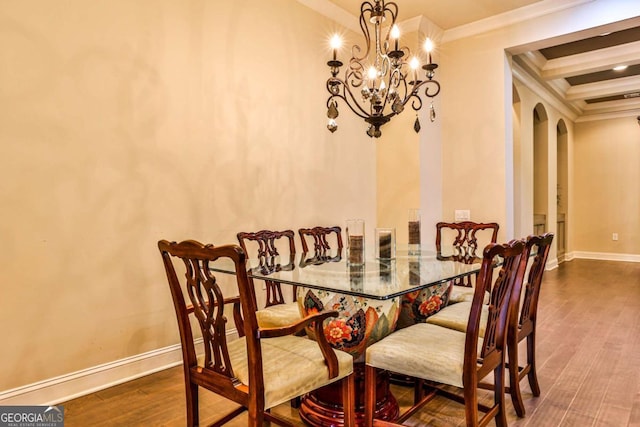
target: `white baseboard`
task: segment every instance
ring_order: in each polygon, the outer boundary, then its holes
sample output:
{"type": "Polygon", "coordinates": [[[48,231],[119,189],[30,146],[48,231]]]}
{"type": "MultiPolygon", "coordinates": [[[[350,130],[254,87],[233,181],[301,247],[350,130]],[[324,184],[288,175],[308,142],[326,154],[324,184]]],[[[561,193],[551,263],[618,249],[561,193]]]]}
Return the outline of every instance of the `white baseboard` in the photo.
{"type": "MultiPolygon", "coordinates": [[[[126,382],[182,364],[181,344],[171,346],[155,350],[52,378],[12,389],[0,392],[0,406],[37,405],[55,405],[126,382]]],[[[237,331],[233,329],[226,332],[229,339],[237,339],[237,331]]],[[[197,352],[201,348],[202,338],[195,340],[197,352]]]]}
{"type": "Polygon", "coordinates": [[[9,390],[0,392],[0,405],[54,405],[147,375],[162,370],[178,365],[182,362],[181,347],[179,344],[163,348],[78,371],[9,390]]]}
{"type": "Polygon", "coordinates": [[[632,254],[610,253],[595,252],[577,251],[573,251],[570,257],[565,258],[568,260],[575,258],[584,259],[605,260],[612,261],[637,262],[640,262],[640,254],[632,254]]]}

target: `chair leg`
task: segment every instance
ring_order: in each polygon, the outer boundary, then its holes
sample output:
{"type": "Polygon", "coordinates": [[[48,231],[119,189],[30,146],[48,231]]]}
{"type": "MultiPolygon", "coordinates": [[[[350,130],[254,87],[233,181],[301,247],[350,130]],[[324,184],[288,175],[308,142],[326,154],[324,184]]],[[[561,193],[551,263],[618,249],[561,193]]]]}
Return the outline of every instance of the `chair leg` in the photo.
{"type": "Polygon", "coordinates": [[[364,426],[373,426],[373,421],[375,409],[376,391],[376,368],[365,364],[365,372],[364,411],[364,426]]]}
{"type": "Polygon", "coordinates": [[[527,338],[527,362],[529,366],[528,379],[532,393],[535,397],[540,395],[540,389],[537,377],[537,374],[535,358],[535,328],[527,338]]]}
{"type": "Polygon", "coordinates": [[[301,397],[299,396],[290,400],[290,406],[295,409],[299,409],[301,402],[301,397]]]}
{"type": "Polygon", "coordinates": [[[344,417],[344,427],[355,427],[355,409],[356,405],[355,396],[356,393],[355,388],[355,374],[352,374],[342,380],[342,388],[341,390],[342,394],[344,417]]]}
{"type": "MultiPolygon", "coordinates": [[[[496,427],[507,427],[507,422],[505,408],[505,387],[504,383],[505,379],[505,372],[504,363],[494,370],[494,376],[495,380],[494,385],[494,403],[498,406],[498,410],[495,416],[495,421],[496,427]]],[[[510,385],[512,390],[514,388],[510,385]]],[[[517,369],[517,363],[516,366],[517,369]]]]}
{"type": "Polygon", "coordinates": [[[517,414],[521,418],[525,416],[525,409],[521,394],[519,368],[517,333],[508,337],[508,352],[509,366],[508,364],[509,372],[509,391],[514,408],[517,414]]]}
{"type": "Polygon", "coordinates": [[[464,397],[465,415],[465,421],[467,427],[477,427],[479,414],[478,407],[478,396],[477,389],[476,385],[473,385],[464,387],[463,392],[464,397]]]}
{"type": "Polygon", "coordinates": [[[186,398],[187,420],[187,426],[191,427],[199,425],[199,404],[198,385],[188,382],[186,389],[186,398]]]}

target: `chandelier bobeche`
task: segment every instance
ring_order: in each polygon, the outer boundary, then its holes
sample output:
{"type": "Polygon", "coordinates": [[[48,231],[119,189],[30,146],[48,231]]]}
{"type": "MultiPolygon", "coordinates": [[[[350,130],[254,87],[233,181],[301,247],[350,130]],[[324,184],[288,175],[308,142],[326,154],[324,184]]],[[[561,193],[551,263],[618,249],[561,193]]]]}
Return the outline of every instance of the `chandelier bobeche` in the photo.
{"type": "MultiPolygon", "coordinates": [[[[327,103],[329,122],[327,128],[332,132],[337,131],[338,99],[342,99],[351,110],[369,124],[367,134],[371,137],[381,137],[380,127],[390,121],[393,116],[401,113],[409,100],[413,98],[411,106],[417,113],[422,106],[419,90],[424,87],[424,94],[431,99],[440,93],[440,84],[433,78],[438,65],[432,62],[433,43],[428,37],[424,45],[427,55],[427,63],[421,67],[425,72],[426,80],[419,80],[418,71],[420,59],[411,55],[409,48],[399,46],[400,31],[396,23],[398,8],[396,3],[377,0],[372,3],[366,0],[361,6],[360,15],[360,26],[365,39],[366,47],[362,55],[363,49],[358,45],[352,46],[352,56],[345,68],[344,79],[338,77],[342,63],[338,58],[337,52],[341,43],[339,36],[334,36],[331,41],[333,52],[333,59],[327,62],[332,76],[327,81],[327,89],[330,94],[327,103]],[[411,69],[411,75],[406,74],[411,69]]],[[[430,110],[431,121],[435,120],[435,111],[431,101],[430,110]]],[[[420,129],[420,123],[417,117],[413,127],[417,133],[420,129]]]]}

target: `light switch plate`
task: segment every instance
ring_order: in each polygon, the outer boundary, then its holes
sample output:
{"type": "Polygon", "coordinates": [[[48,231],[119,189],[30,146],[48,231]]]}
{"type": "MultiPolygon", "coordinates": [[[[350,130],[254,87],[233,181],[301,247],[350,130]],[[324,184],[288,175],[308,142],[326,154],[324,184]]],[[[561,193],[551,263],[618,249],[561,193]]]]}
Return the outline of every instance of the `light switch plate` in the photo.
{"type": "Polygon", "coordinates": [[[469,221],[470,219],[470,210],[455,210],[455,220],[456,222],[463,221],[469,221]]]}

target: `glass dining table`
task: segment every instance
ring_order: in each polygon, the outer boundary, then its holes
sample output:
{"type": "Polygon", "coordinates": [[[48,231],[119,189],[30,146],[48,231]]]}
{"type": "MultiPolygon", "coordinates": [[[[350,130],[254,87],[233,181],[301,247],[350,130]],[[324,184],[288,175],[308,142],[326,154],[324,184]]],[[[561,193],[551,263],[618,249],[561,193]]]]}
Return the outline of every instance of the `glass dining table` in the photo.
{"type": "MultiPolygon", "coordinates": [[[[356,377],[356,425],[363,425],[364,383],[364,358],[367,346],[385,337],[397,328],[422,320],[447,305],[451,281],[480,271],[480,263],[462,263],[451,260],[450,254],[424,250],[411,252],[398,250],[394,259],[367,259],[361,264],[353,265],[340,253],[304,254],[264,259],[249,259],[247,263],[249,277],[255,280],[267,280],[296,287],[297,304],[302,316],[325,310],[337,310],[340,316],[326,320],[323,328],[325,336],[333,347],[353,354],[356,377]]],[[[343,413],[339,386],[330,385],[302,397],[299,410],[301,419],[311,426],[328,426],[341,425],[343,413]]],[[[376,418],[391,420],[398,416],[398,404],[390,390],[388,374],[382,373],[377,380],[376,399],[376,418]]],[[[223,267],[215,268],[220,272],[233,274],[233,269],[227,269],[223,267]]],[[[309,337],[313,338],[312,330],[308,330],[309,337]]]]}

